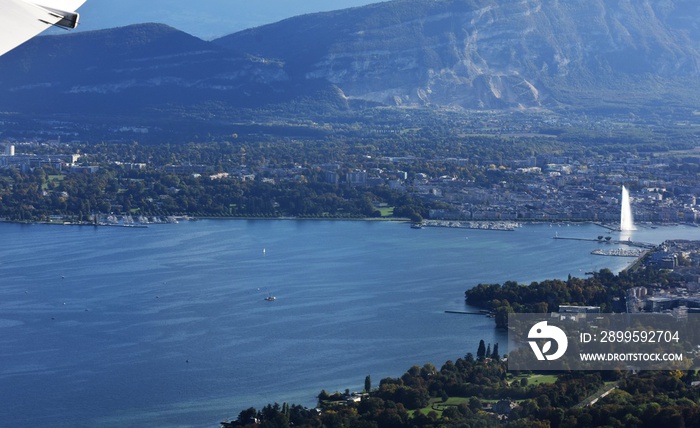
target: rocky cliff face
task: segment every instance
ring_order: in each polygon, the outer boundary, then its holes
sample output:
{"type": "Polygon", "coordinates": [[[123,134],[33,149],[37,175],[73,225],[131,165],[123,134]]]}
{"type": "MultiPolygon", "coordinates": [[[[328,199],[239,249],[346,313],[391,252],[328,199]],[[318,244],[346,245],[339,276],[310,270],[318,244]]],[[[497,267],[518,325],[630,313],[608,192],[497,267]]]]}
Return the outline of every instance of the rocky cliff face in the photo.
{"type": "Polygon", "coordinates": [[[347,96],[393,104],[419,104],[458,105],[471,108],[537,107],[574,102],[578,93],[609,94],[616,98],[621,93],[680,84],[698,77],[700,65],[699,39],[700,5],[689,1],[659,0],[398,0],[343,11],[304,16],[245,31],[217,40],[217,44],[284,61],[290,74],[308,79],[326,79],[341,88],[347,96]]]}

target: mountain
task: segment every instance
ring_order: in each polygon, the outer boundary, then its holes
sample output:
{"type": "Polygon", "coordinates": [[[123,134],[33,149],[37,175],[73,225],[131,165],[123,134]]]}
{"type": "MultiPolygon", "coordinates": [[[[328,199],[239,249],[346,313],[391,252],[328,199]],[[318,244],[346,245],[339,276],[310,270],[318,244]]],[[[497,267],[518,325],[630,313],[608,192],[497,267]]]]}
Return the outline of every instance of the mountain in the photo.
{"type": "Polygon", "coordinates": [[[472,109],[544,108],[549,109],[620,109],[656,111],[660,106],[694,108],[700,89],[700,4],[691,0],[396,0],[349,9],[305,15],[233,34],[213,41],[205,41],[162,24],[145,24],[98,31],[39,37],[0,58],[0,111],[39,114],[79,114],[104,118],[123,116],[140,119],[189,118],[225,121],[247,108],[249,120],[256,120],[256,109],[281,108],[304,119],[311,108],[319,112],[370,102],[390,105],[457,106],[472,109]]]}
{"type": "Polygon", "coordinates": [[[166,105],[187,106],[215,101],[234,106],[248,106],[263,103],[270,97],[280,98],[277,93],[290,92],[290,78],[280,63],[268,61],[228,50],[161,24],[144,24],[114,29],[54,36],[39,37],[0,58],[0,105],[1,109],[49,113],[54,112],[104,114],[128,112],[138,114],[155,111],[166,105]]]}
{"type": "Polygon", "coordinates": [[[700,4],[691,0],[397,0],[353,9],[302,16],[233,34],[214,41],[219,45],[283,61],[288,72],[295,78],[325,79],[341,88],[348,97],[390,104],[458,105],[470,108],[550,107],[588,103],[652,102],[659,99],[698,95],[700,71],[700,4]]]}
{"type": "Polygon", "coordinates": [[[77,31],[92,31],[109,27],[118,27],[147,22],[157,22],[166,24],[207,40],[237,31],[299,15],[316,11],[339,9],[373,3],[373,0],[308,0],[300,1],[278,0],[248,1],[210,0],[195,2],[188,0],[118,0],[90,0],[79,9],[82,19],[77,31]]]}

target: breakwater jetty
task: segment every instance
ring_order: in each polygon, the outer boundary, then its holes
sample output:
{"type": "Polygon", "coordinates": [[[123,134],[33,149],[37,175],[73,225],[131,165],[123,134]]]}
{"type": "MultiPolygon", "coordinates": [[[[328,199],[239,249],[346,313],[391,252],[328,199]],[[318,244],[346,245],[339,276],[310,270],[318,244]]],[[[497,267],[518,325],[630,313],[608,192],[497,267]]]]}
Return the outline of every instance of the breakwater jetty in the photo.
{"type": "Polygon", "coordinates": [[[478,315],[491,317],[495,316],[495,314],[487,310],[481,310],[477,312],[475,311],[462,311],[446,310],[445,313],[449,314],[470,315],[478,315]]]}
{"type": "Polygon", "coordinates": [[[579,238],[567,237],[554,236],[553,239],[564,240],[568,240],[583,241],[604,243],[608,244],[623,245],[647,249],[653,249],[657,245],[649,243],[628,240],[624,241],[608,239],[579,238]]]}

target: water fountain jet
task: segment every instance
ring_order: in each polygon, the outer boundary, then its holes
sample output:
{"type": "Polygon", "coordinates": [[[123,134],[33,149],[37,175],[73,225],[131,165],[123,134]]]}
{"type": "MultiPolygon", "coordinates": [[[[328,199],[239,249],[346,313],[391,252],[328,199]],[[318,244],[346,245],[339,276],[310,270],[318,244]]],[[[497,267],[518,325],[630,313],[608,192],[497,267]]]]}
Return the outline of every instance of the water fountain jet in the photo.
{"type": "Polygon", "coordinates": [[[621,206],[620,229],[622,231],[631,231],[636,230],[634,225],[633,218],[630,201],[629,192],[624,185],[622,188],[621,206]]]}

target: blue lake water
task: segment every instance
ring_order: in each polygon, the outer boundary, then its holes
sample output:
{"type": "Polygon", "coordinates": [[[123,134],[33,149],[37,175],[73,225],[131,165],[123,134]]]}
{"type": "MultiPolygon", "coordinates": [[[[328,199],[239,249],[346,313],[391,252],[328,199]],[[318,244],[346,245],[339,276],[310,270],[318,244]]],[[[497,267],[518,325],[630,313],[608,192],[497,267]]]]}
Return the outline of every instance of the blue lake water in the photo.
{"type": "MultiPolygon", "coordinates": [[[[561,236],[591,238],[608,233],[596,225],[565,226],[529,225],[512,232],[435,228],[415,230],[402,223],[369,222],[279,221],[199,221],[137,229],[0,224],[0,398],[0,420],[3,426],[108,427],[152,426],[215,427],[225,418],[235,418],[242,409],[283,401],[312,406],[320,390],[361,390],[368,373],[376,386],[381,378],[401,376],[410,366],[431,362],[438,366],[476,350],[480,339],[506,347],[506,337],[493,328],[493,320],[480,316],[446,314],[445,310],[465,310],[463,291],[481,282],[532,281],[578,275],[605,267],[618,272],[632,259],[590,255],[599,243],[551,239],[556,232],[561,236]],[[263,300],[272,293],[277,301],[263,300]]],[[[658,243],[671,238],[700,239],[700,228],[677,226],[633,231],[633,240],[658,243]]]]}

